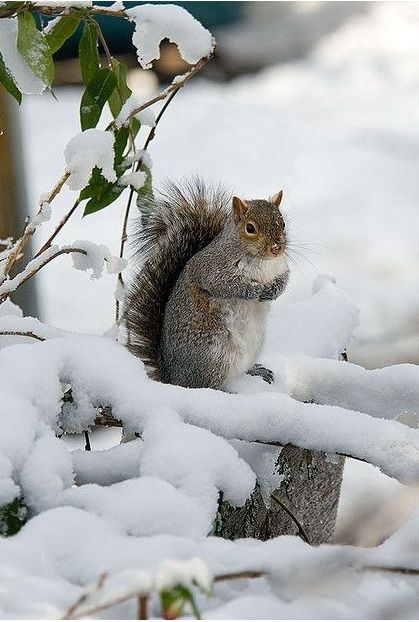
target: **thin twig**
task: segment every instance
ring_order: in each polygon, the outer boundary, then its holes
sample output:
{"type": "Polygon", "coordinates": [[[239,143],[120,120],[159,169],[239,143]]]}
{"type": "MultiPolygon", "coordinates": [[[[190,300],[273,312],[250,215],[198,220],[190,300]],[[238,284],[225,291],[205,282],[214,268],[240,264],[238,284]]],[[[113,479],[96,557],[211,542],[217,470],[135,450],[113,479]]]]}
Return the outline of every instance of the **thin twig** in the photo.
{"type": "Polygon", "coordinates": [[[264,571],[241,571],[243,572],[229,573],[218,575],[214,577],[214,583],[232,580],[244,579],[248,579],[259,578],[267,575],[268,573],[264,571]]]}
{"type": "Polygon", "coordinates": [[[41,337],[37,335],[31,331],[19,332],[21,331],[0,331],[0,336],[17,336],[28,337],[41,341],[45,341],[45,338],[41,337]]]}
{"type": "MultiPolygon", "coordinates": [[[[156,129],[157,126],[164,113],[177,93],[180,89],[180,87],[172,91],[156,118],[155,124],[151,129],[144,144],[143,149],[144,153],[147,150],[149,145],[154,138],[156,129]]],[[[127,226],[134,193],[134,189],[131,187],[124,216],[123,225],[121,235],[119,258],[123,258],[126,240],[127,240],[127,226]]],[[[115,316],[115,320],[117,323],[119,319],[120,303],[118,299],[116,301],[115,316]]],[[[141,157],[137,163],[135,170],[135,172],[138,172],[143,162],[143,157],[141,157]]],[[[121,273],[118,273],[118,282],[123,286],[124,285],[121,273]]]]}
{"type": "MultiPolygon", "coordinates": [[[[178,90],[187,84],[187,82],[207,64],[211,60],[212,56],[211,54],[210,56],[203,58],[199,61],[189,70],[181,76],[176,76],[169,86],[151,99],[132,110],[123,121],[124,125],[141,112],[159,101],[167,98],[174,90],[178,90]]],[[[115,125],[115,121],[112,121],[105,129],[110,130],[115,125]]]]}
{"type": "Polygon", "coordinates": [[[79,597],[68,609],[64,615],[62,619],[74,619],[78,617],[74,615],[79,607],[83,604],[96,592],[100,590],[103,587],[104,583],[108,576],[108,573],[104,572],[99,577],[97,582],[92,591],[86,592],[79,597]]]}
{"type": "Polygon", "coordinates": [[[40,264],[35,268],[28,273],[25,277],[20,280],[16,286],[10,289],[5,291],[0,297],[0,304],[6,300],[12,293],[36,274],[46,265],[54,259],[59,256],[63,254],[76,253],[87,255],[87,253],[84,249],[67,247],[60,249],[53,254],[47,257],[45,261],[40,264]]]}
{"type": "Polygon", "coordinates": [[[307,533],[303,526],[287,505],[280,500],[275,494],[271,494],[271,498],[284,510],[294,523],[297,527],[299,533],[302,539],[308,544],[311,544],[307,533]]]}
{"type": "Polygon", "coordinates": [[[393,573],[398,573],[402,574],[415,576],[419,576],[419,569],[417,568],[396,567],[384,566],[366,566],[362,567],[362,571],[379,571],[393,573]]]}
{"type": "MultiPolygon", "coordinates": [[[[36,230],[36,227],[31,220],[26,226],[23,235],[16,241],[9,254],[3,272],[4,278],[2,279],[2,283],[5,281],[12,268],[22,255],[25,247],[29,240],[36,230]]],[[[40,207],[35,217],[40,214],[44,203],[51,203],[59,193],[70,175],[70,172],[66,171],[62,176],[50,192],[41,203],[40,207]]]]}
{"type": "Polygon", "coordinates": [[[77,199],[69,211],[62,219],[54,231],[38,252],[36,253],[35,258],[36,258],[40,255],[46,250],[50,247],[52,242],[64,226],[80,204],[79,200],[77,199]]]}

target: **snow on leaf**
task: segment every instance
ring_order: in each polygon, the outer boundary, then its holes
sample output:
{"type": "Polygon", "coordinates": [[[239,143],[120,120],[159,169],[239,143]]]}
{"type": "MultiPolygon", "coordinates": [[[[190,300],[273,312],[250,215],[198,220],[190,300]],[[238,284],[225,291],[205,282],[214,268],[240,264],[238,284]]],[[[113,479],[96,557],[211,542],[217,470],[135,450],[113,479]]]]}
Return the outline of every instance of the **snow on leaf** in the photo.
{"type": "Polygon", "coordinates": [[[152,61],[160,57],[159,43],[166,38],[176,44],[183,59],[190,64],[195,64],[203,57],[209,56],[214,49],[215,43],[211,33],[185,9],[179,6],[170,4],[160,5],[145,4],[127,10],[130,19],[135,22],[135,30],[133,36],[133,42],[136,48],[139,62],[144,69],[150,68],[152,61]]]}

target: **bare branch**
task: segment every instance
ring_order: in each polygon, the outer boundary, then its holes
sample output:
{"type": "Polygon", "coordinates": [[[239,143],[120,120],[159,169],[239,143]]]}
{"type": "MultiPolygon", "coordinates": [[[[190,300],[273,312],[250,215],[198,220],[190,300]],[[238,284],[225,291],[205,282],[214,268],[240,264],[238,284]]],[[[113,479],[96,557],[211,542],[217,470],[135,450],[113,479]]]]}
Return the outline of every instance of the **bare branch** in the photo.
{"type": "Polygon", "coordinates": [[[3,278],[1,284],[5,281],[12,268],[22,255],[24,249],[29,240],[36,230],[37,227],[35,223],[37,218],[41,213],[42,207],[44,203],[51,203],[59,193],[70,175],[70,172],[66,171],[63,175],[50,192],[50,193],[45,196],[34,219],[27,224],[21,237],[14,244],[8,256],[3,272],[3,278]]]}
{"type": "Polygon", "coordinates": [[[80,204],[79,200],[77,199],[69,211],[62,219],[46,242],[44,244],[40,250],[36,253],[35,258],[36,258],[44,252],[50,247],[52,242],[64,226],[80,204]]]}
{"type": "Polygon", "coordinates": [[[44,261],[39,261],[43,258],[41,254],[35,259],[28,263],[25,269],[15,277],[4,283],[0,286],[0,304],[6,300],[12,292],[16,291],[19,287],[39,272],[39,270],[49,263],[54,259],[62,254],[79,253],[86,255],[88,254],[85,250],[80,248],[64,247],[51,254],[47,254],[44,261]]]}
{"type": "Polygon", "coordinates": [[[31,331],[22,332],[18,331],[0,331],[0,336],[15,336],[28,337],[41,341],[45,341],[45,338],[41,337],[37,335],[31,331]]]}

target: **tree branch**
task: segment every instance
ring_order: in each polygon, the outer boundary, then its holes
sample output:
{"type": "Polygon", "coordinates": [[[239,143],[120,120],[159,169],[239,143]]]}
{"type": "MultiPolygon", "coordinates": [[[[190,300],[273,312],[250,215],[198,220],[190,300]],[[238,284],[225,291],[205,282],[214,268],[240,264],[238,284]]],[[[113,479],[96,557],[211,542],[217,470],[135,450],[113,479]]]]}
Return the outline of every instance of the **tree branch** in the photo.
{"type": "Polygon", "coordinates": [[[12,247],[8,256],[6,262],[3,272],[3,277],[0,284],[4,283],[12,268],[22,255],[24,249],[30,238],[35,232],[37,227],[36,220],[41,213],[42,207],[44,203],[51,203],[59,193],[70,175],[70,172],[66,171],[50,192],[43,200],[34,219],[29,222],[26,226],[23,234],[15,243],[12,247]]]}
{"type": "Polygon", "coordinates": [[[41,341],[45,341],[45,338],[41,337],[37,335],[31,331],[22,332],[18,331],[0,331],[0,336],[17,336],[28,337],[41,341]]]}
{"type": "Polygon", "coordinates": [[[46,265],[54,259],[62,254],[79,253],[86,255],[88,254],[85,250],[80,248],[65,247],[58,250],[51,255],[47,255],[44,261],[39,261],[42,257],[42,255],[37,256],[37,258],[28,263],[25,269],[15,277],[4,283],[0,286],[0,304],[6,300],[9,296],[12,293],[36,274],[46,265]],[[33,267],[30,266],[34,263],[33,267]]]}

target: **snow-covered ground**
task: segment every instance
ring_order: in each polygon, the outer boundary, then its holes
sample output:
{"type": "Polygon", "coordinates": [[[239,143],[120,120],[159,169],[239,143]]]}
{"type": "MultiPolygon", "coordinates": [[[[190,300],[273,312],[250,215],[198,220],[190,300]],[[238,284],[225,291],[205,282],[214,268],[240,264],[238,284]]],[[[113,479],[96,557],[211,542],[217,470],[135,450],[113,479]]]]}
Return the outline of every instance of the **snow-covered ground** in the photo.
{"type": "MultiPolygon", "coordinates": [[[[258,75],[245,77],[224,85],[197,79],[176,97],[160,125],[151,149],[154,181],[198,173],[208,179],[221,180],[237,194],[248,198],[267,196],[283,187],[285,191],[288,216],[295,233],[295,260],[289,292],[275,304],[286,305],[290,300],[306,296],[316,273],[331,273],[360,307],[360,321],[349,349],[350,360],[371,367],[406,361],[419,362],[419,209],[417,106],[415,99],[418,2],[375,3],[368,14],[353,18],[346,26],[327,38],[308,60],[269,68],[258,75]]],[[[79,88],[58,89],[59,104],[49,95],[28,98],[22,107],[21,121],[23,125],[30,205],[35,206],[39,195],[51,187],[64,169],[63,146],[78,130],[79,88]]],[[[39,279],[43,319],[55,326],[81,332],[102,333],[113,323],[115,278],[109,275],[95,282],[71,268],[71,260],[64,257],[44,269],[39,279]]],[[[66,243],[82,238],[106,244],[116,253],[118,248],[124,205],[124,200],[82,220],[80,209],[58,240],[66,243]]],[[[343,497],[356,487],[360,501],[372,485],[376,491],[380,477],[370,476],[371,468],[355,465],[353,487],[345,486],[343,497]]],[[[57,201],[52,212],[57,221],[75,198],[67,189],[57,201]]],[[[134,74],[131,83],[145,85],[134,74]]]]}
{"type": "MultiPolygon", "coordinates": [[[[417,429],[418,367],[403,365],[371,371],[335,360],[352,333],[360,309],[360,321],[349,351],[350,359],[377,368],[388,362],[417,360],[415,317],[419,308],[417,284],[417,193],[414,91],[415,78],[414,51],[419,9],[417,3],[376,3],[368,15],[355,18],[303,62],[273,68],[226,85],[197,81],[180,94],[164,118],[152,147],[154,181],[194,173],[223,182],[243,197],[267,196],[284,187],[296,258],[290,291],[274,306],[263,356],[278,378],[271,388],[256,378],[241,379],[236,388],[239,395],[161,385],[147,378],[139,362],[109,339],[70,336],[1,349],[3,415],[0,419],[2,502],[7,503],[21,493],[34,516],[15,538],[0,539],[2,608],[13,615],[59,616],[105,568],[111,573],[96,597],[100,600],[137,585],[161,587],[172,576],[206,582],[207,574],[252,569],[276,575],[216,587],[211,602],[199,595],[199,604],[206,618],[245,617],[393,617],[414,616],[419,607],[415,579],[378,571],[376,566],[417,567],[417,517],[412,519],[380,547],[372,548],[405,522],[417,501],[417,492],[399,485],[418,480],[419,433],[417,429]],[[341,500],[338,539],[360,547],[309,547],[296,538],[284,537],[268,543],[207,539],[216,511],[219,490],[234,504],[242,504],[252,491],[256,477],[267,495],[276,486],[269,457],[245,449],[250,440],[270,442],[277,440],[327,452],[330,460],[340,451],[378,466],[394,480],[378,473],[377,468],[356,463],[347,471],[341,500]],[[100,399],[109,405],[128,431],[142,436],[105,452],[68,452],[69,446],[53,434],[57,427],[78,433],[93,423],[100,399]],[[172,556],[185,560],[198,556],[203,559],[168,570],[163,562],[172,556]],[[74,401],[61,410],[62,383],[70,384],[74,401]],[[326,277],[314,278],[320,273],[334,274],[339,286],[326,277]]],[[[56,327],[53,332],[29,319],[3,318],[8,331],[15,321],[48,337],[62,336],[57,328],[101,334],[113,323],[113,275],[91,282],[63,257],[43,271],[40,283],[44,319],[56,327]]],[[[40,194],[51,188],[63,169],[62,148],[78,130],[78,89],[58,91],[60,104],[47,97],[29,100],[22,108],[30,200],[34,207],[40,194]]],[[[117,253],[124,203],[82,220],[79,213],[61,236],[61,244],[87,238],[117,253]]],[[[58,220],[75,198],[67,189],[53,206],[53,219],[58,220]]],[[[116,436],[93,435],[93,450],[114,444],[116,436]]],[[[135,616],[131,602],[107,613],[135,616]]],[[[48,223],[36,235],[35,246],[48,231],[48,223]]],[[[160,611],[154,598],[151,614],[160,611]]]]}

